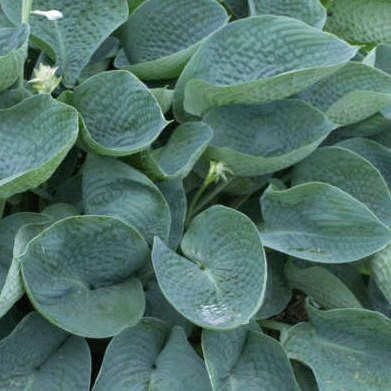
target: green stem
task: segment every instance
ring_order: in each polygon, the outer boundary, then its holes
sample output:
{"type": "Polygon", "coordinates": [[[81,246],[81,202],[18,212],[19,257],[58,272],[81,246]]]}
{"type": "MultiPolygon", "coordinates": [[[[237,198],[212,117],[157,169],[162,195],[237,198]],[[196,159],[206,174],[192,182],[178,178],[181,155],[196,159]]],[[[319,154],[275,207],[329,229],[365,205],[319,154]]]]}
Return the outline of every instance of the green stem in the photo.
{"type": "Polygon", "coordinates": [[[187,226],[189,223],[194,213],[194,211],[198,201],[205,190],[208,186],[210,184],[206,181],[204,181],[204,182],[194,195],[192,199],[188,208],[187,214],[185,222],[185,226],[187,226]]]}
{"type": "MultiPolygon", "coordinates": [[[[22,4],[21,19],[22,23],[24,23],[28,24],[32,6],[32,1],[34,0],[23,0],[22,4]]],[[[18,87],[22,88],[24,85],[24,61],[21,66],[18,81],[18,87]]]]}
{"type": "Polygon", "coordinates": [[[223,182],[218,185],[211,191],[204,196],[197,205],[194,211],[194,213],[196,213],[202,209],[206,205],[211,201],[220,193],[231,183],[234,178],[233,177],[223,182]]]}
{"type": "Polygon", "coordinates": [[[259,323],[261,327],[270,329],[275,330],[281,332],[283,332],[289,329],[291,326],[285,323],[277,321],[271,320],[261,320],[257,322],[259,323]]]}

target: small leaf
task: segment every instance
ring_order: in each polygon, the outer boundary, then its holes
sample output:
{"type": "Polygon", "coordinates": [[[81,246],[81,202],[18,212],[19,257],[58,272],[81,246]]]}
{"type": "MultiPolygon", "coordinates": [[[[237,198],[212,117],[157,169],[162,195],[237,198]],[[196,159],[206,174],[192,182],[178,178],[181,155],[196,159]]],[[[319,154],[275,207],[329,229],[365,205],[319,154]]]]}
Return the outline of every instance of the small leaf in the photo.
{"type": "Polygon", "coordinates": [[[203,330],[202,337],[202,347],[208,372],[212,382],[213,391],[233,391],[241,389],[248,391],[264,390],[271,391],[299,391],[291,366],[284,350],[276,340],[255,329],[248,327],[242,327],[238,329],[227,331],[219,331],[203,330]]]}
{"type": "Polygon", "coordinates": [[[137,78],[127,71],[110,71],[95,75],[80,85],[76,87],[72,96],[72,104],[80,113],[83,119],[82,138],[89,148],[100,154],[114,156],[126,156],[147,148],[159,135],[167,124],[156,98],[152,94],[137,78]]]}
{"type": "Polygon", "coordinates": [[[148,246],[137,231],[130,226],[112,217],[88,216],[80,216],[63,219],[49,227],[30,242],[25,253],[21,255],[22,272],[27,294],[35,307],[49,320],[60,327],[75,334],[95,338],[103,338],[115,335],[127,327],[138,322],[144,313],[145,299],[140,281],[132,277],[134,272],[146,263],[149,253],[148,246]]]}
{"type": "Polygon", "coordinates": [[[154,318],[145,318],[134,327],[126,329],[120,334],[112,339],[106,351],[102,366],[94,387],[92,391],[121,391],[125,390],[132,391],[147,391],[151,390],[168,391],[178,390],[199,391],[211,391],[209,380],[203,362],[189,344],[182,328],[177,326],[170,330],[167,324],[154,318]]]}
{"type": "Polygon", "coordinates": [[[301,160],[312,152],[329,134],[336,127],[322,113],[301,101],[293,100],[285,100],[262,105],[237,105],[221,106],[208,112],[203,119],[213,130],[213,138],[203,157],[207,161],[212,160],[225,162],[237,176],[260,176],[283,169],[301,160]]]}
{"type": "Polygon", "coordinates": [[[142,173],[122,162],[111,158],[106,158],[90,154],[83,169],[83,202],[85,213],[92,214],[114,216],[135,227],[151,245],[155,235],[167,240],[169,236],[171,221],[170,209],[164,197],[157,187],[142,173]]]}
{"type": "Polygon", "coordinates": [[[303,362],[312,369],[316,378],[320,391],[352,390],[357,391],[382,391],[391,388],[391,375],[387,368],[391,365],[391,360],[389,352],[391,348],[391,321],[379,313],[360,309],[340,309],[325,311],[320,311],[308,303],[307,308],[309,316],[309,322],[301,323],[289,329],[283,336],[283,346],[287,349],[289,358],[303,362]]]}
{"type": "Polygon", "coordinates": [[[170,79],[178,77],[186,63],[198,47],[200,42],[213,32],[228,22],[228,16],[225,10],[218,2],[210,0],[199,0],[192,2],[185,0],[146,0],[131,14],[124,28],[122,35],[122,43],[124,47],[124,51],[115,63],[116,67],[130,71],[143,80],[155,80],[170,79]]]}
{"type": "Polygon", "coordinates": [[[37,187],[49,178],[75,143],[78,133],[78,118],[76,110],[53,99],[47,94],[26,99],[17,105],[7,109],[0,110],[0,143],[1,147],[0,170],[0,199],[6,199],[15,194],[37,187]]]}
{"type": "Polygon", "coordinates": [[[261,230],[261,235],[264,245],[271,248],[296,257],[312,261],[327,263],[339,263],[355,261],[381,250],[391,241],[391,232],[366,206],[338,188],[324,183],[314,182],[296,186],[287,190],[279,191],[269,187],[260,200],[265,223],[261,230]]]}
{"type": "Polygon", "coordinates": [[[264,298],[266,271],[265,257],[259,235],[253,223],[244,215],[232,209],[221,206],[214,206],[203,212],[193,219],[181,243],[182,252],[188,259],[178,255],[167,247],[159,238],[155,238],[152,253],[152,260],[159,285],[167,299],[180,313],[192,322],[204,328],[219,329],[231,329],[247,323],[258,310],[264,298]]]}
{"type": "Polygon", "coordinates": [[[9,336],[0,341],[0,389],[10,391],[28,390],[32,391],[53,390],[74,391],[86,391],[90,390],[91,358],[87,342],[82,338],[70,335],[52,325],[41,317],[37,312],[31,312],[20,322],[9,336]]]}

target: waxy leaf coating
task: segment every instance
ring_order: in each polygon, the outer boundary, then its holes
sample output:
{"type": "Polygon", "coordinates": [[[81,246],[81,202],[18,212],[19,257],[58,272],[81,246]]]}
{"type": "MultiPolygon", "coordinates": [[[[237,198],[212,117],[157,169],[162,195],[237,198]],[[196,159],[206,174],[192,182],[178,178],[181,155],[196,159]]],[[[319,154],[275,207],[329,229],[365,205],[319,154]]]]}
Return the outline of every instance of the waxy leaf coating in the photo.
{"type": "Polygon", "coordinates": [[[338,188],[325,183],[311,182],[280,191],[270,187],[261,198],[261,204],[265,223],[261,228],[262,241],[265,246],[299,258],[326,263],[339,263],[355,261],[370,255],[384,248],[391,240],[391,232],[366,206],[338,188]]]}
{"type": "Polygon", "coordinates": [[[151,390],[168,391],[178,391],[184,389],[190,391],[212,391],[203,362],[188,342],[182,328],[177,326],[170,330],[166,323],[154,318],[144,318],[134,327],[126,329],[112,340],[107,349],[102,366],[94,387],[93,391],[147,391],[151,390]]]}
{"type": "Polygon", "coordinates": [[[29,98],[8,109],[0,110],[0,199],[5,199],[13,195],[36,187],[47,180],[52,174],[74,144],[78,135],[78,121],[77,112],[72,108],[56,101],[47,95],[42,95],[29,98]]]}
{"type": "Polygon", "coordinates": [[[128,70],[144,80],[158,80],[175,78],[179,76],[185,64],[198,47],[200,42],[213,32],[228,22],[228,16],[225,10],[218,2],[211,0],[199,0],[192,2],[185,0],[146,0],[131,14],[124,28],[122,35],[122,40],[124,51],[116,63],[117,67],[128,70]]]}
{"type": "Polygon", "coordinates": [[[90,387],[91,365],[91,357],[87,342],[82,338],[70,335],[46,321],[36,312],[31,312],[19,323],[10,335],[0,341],[0,389],[10,391],[28,390],[33,391],[53,390],[74,391],[88,391],[90,387]]]}
{"type": "Polygon", "coordinates": [[[102,338],[116,335],[125,328],[137,323],[142,317],[145,307],[145,299],[140,281],[133,277],[134,273],[146,263],[149,253],[147,244],[137,231],[130,226],[112,217],[96,216],[78,216],[63,219],[48,228],[30,242],[25,252],[21,257],[23,278],[28,296],[39,312],[56,325],[74,334],[95,338],[102,338]]]}
{"type": "Polygon", "coordinates": [[[193,219],[181,243],[182,252],[187,258],[182,257],[168,248],[162,240],[155,238],[152,253],[152,259],[157,279],[164,295],[171,304],[184,316],[194,323],[204,328],[219,329],[232,329],[248,323],[251,318],[258,310],[264,298],[266,275],[265,257],[260,238],[255,226],[246,216],[232,209],[221,206],[214,206],[203,212],[193,219]]]}
{"type": "Polygon", "coordinates": [[[355,55],[357,49],[334,36],[320,31],[294,19],[281,16],[264,15],[245,19],[231,23],[219,30],[204,42],[186,66],[177,82],[173,107],[176,118],[182,122],[187,116],[185,111],[193,115],[201,116],[212,107],[236,103],[263,103],[285,98],[306,88],[335,71],[355,55]]]}

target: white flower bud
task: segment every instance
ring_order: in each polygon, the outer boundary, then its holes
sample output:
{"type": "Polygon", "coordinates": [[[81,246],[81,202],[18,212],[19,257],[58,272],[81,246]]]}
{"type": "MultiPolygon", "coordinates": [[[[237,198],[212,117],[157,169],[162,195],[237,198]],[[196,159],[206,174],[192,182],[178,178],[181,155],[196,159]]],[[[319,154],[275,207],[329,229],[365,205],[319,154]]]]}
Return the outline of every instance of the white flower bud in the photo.
{"type": "Polygon", "coordinates": [[[30,13],[33,14],[43,16],[45,16],[48,20],[53,21],[63,18],[63,14],[60,11],[56,10],[43,11],[39,10],[34,10],[30,13]]]}

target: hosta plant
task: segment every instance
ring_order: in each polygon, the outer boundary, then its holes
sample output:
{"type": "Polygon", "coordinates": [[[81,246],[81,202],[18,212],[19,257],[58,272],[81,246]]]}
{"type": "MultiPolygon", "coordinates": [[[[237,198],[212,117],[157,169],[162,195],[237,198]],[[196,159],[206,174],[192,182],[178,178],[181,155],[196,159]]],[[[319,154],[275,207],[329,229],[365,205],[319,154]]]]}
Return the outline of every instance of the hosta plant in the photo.
{"type": "Polygon", "coordinates": [[[391,1],[381,0],[0,0],[0,391],[391,391],[391,122],[391,1]]]}

